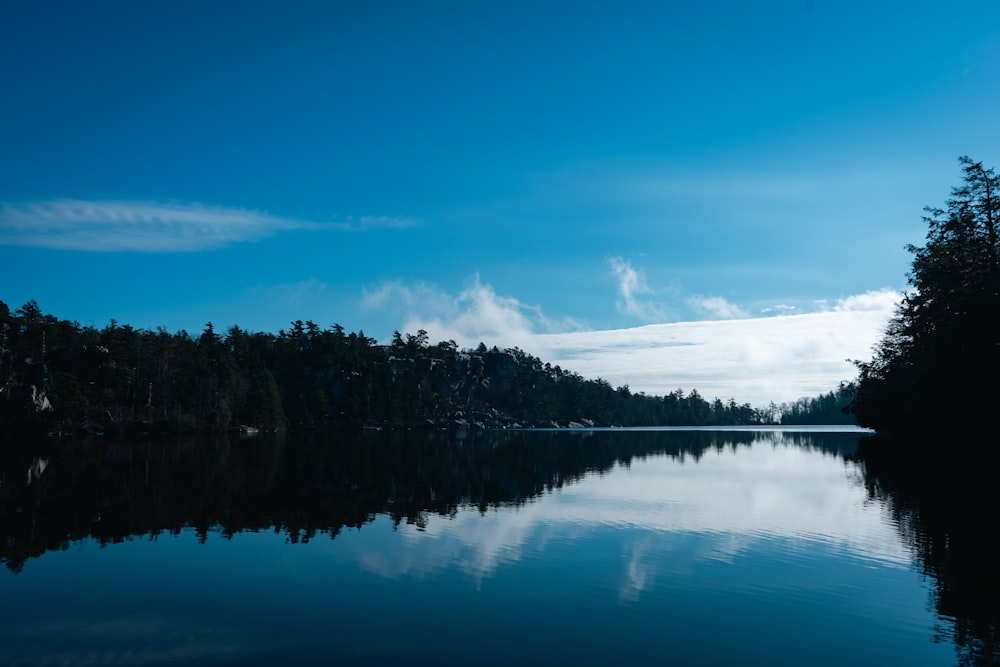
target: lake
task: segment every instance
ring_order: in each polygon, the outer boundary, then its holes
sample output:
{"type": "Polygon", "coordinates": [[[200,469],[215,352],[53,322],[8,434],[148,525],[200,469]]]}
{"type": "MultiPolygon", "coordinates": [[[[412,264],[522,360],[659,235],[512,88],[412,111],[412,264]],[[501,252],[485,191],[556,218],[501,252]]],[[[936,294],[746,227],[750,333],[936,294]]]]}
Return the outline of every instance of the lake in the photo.
{"type": "Polygon", "coordinates": [[[997,656],[997,574],[979,521],[951,522],[945,502],[963,502],[948,485],[920,483],[912,465],[898,476],[883,458],[858,457],[867,435],[817,427],[809,430],[619,429],[588,431],[327,434],[186,439],[150,442],[50,442],[1,448],[0,465],[0,665],[267,665],[272,664],[609,665],[925,665],[992,664],[997,656]]]}

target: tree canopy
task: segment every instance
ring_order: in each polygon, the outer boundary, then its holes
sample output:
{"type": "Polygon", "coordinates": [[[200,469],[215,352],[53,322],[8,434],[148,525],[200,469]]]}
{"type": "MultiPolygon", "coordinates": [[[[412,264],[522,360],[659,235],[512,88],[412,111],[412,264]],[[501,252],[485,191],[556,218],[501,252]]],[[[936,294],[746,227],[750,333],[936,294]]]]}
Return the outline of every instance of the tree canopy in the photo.
{"type": "Polygon", "coordinates": [[[905,433],[950,428],[980,429],[993,419],[992,411],[1000,404],[1000,329],[997,222],[1000,215],[1000,181],[993,171],[967,157],[961,157],[963,183],[954,189],[944,208],[926,208],[927,237],[924,246],[907,246],[914,257],[908,277],[912,290],[905,295],[870,361],[858,362],[859,374],[857,391],[852,406],[859,424],[880,430],[905,433]]]}

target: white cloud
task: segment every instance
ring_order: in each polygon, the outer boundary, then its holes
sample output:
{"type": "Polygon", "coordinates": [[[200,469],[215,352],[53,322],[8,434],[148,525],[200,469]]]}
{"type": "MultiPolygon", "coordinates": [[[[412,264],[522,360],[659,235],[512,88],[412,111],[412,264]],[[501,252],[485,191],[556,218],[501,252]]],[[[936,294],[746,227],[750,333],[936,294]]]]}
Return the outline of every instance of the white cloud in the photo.
{"type": "MultiPolygon", "coordinates": [[[[660,303],[644,299],[643,295],[653,294],[642,270],[634,266],[631,260],[616,255],[608,260],[616,280],[621,300],[616,304],[620,312],[633,316],[646,323],[661,322],[668,320],[666,308],[660,303]]],[[[734,319],[751,317],[746,311],[720,296],[707,296],[695,295],[683,299],[696,315],[713,319],[734,319]]]]}
{"type": "Polygon", "coordinates": [[[776,304],[776,305],[768,307],[761,309],[761,313],[769,313],[776,312],[788,314],[796,310],[796,306],[785,304],[776,304]]]}
{"type": "Polygon", "coordinates": [[[400,310],[403,314],[403,331],[413,333],[421,329],[427,331],[432,340],[454,340],[464,347],[473,347],[484,341],[488,346],[516,347],[537,352],[539,344],[535,331],[538,326],[549,328],[553,326],[538,307],[523,304],[515,298],[498,295],[490,285],[482,283],[477,275],[472,282],[455,297],[424,283],[411,287],[397,281],[385,283],[365,292],[362,303],[367,308],[400,310]]]}
{"type": "Polygon", "coordinates": [[[880,312],[893,311],[900,300],[900,294],[894,290],[888,289],[880,289],[882,290],[870,291],[862,294],[849,296],[841,299],[834,306],[835,311],[873,311],[880,312]]]}
{"type": "Polygon", "coordinates": [[[234,243],[252,241],[286,230],[361,229],[376,226],[403,226],[411,223],[402,218],[349,218],[324,224],[291,219],[251,210],[194,204],[115,201],[86,201],[65,199],[4,205],[0,209],[0,244],[83,251],[112,252],[187,252],[218,248],[234,243]]]}
{"type": "MultiPolygon", "coordinates": [[[[829,392],[841,381],[853,379],[857,373],[850,359],[869,359],[901,295],[889,288],[845,297],[817,312],[734,319],[679,322],[600,331],[562,330],[547,319],[537,306],[526,306],[513,297],[499,295],[478,277],[456,297],[424,284],[412,288],[400,283],[387,283],[366,293],[364,303],[371,308],[401,310],[407,333],[425,329],[433,341],[453,339],[464,347],[473,347],[483,340],[488,346],[519,347],[536,356],[592,379],[601,377],[615,386],[628,385],[632,390],[660,396],[676,389],[696,389],[707,398],[731,398],[760,407],[829,392]]],[[[732,314],[743,312],[721,299],[714,302],[718,310],[732,314]]]]}
{"type": "Polygon", "coordinates": [[[820,312],[745,319],[668,323],[618,330],[539,335],[543,347],[553,355],[551,361],[590,377],[602,377],[614,385],[628,384],[632,390],[661,396],[677,388],[697,389],[704,397],[730,398],[762,407],[771,401],[779,403],[830,391],[842,380],[852,379],[857,372],[848,359],[868,359],[901,295],[890,289],[843,298],[833,308],[820,312]]]}
{"type": "Polygon", "coordinates": [[[729,302],[721,297],[706,297],[696,296],[688,299],[688,303],[697,310],[714,319],[737,319],[749,317],[749,314],[741,308],[729,302]]]}
{"type": "Polygon", "coordinates": [[[643,274],[632,265],[631,261],[620,257],[613,257],[608,260],[613,274],[616,278],[619,292],[622,298],[618,305],[620,311],[638,318],[644,321],[652,321],[664,318],[662,307],[657,304],[644,301],[640,299],[640,295],[649,294],[651,291],[643,274]]]}

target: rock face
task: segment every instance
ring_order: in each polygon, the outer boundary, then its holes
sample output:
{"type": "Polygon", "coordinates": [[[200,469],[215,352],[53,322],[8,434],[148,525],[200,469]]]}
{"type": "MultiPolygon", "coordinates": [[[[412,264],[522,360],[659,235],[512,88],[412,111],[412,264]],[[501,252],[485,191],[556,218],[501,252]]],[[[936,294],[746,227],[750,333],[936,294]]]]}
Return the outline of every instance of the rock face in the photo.
{"type": "Polygon", "coordinates": [[[31,385],[30,389],[31,393],[31,403],[34,407],[35,413],[47,412],[53,409],[49,400],[44,391],[39,392],[35,385],[31,385]]]}

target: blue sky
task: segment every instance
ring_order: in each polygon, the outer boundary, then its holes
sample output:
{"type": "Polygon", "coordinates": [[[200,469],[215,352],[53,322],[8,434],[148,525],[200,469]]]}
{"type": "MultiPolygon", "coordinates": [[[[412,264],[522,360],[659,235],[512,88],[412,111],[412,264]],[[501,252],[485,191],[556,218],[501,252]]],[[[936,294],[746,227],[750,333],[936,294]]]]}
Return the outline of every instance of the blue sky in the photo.
{"type": "MultiPolygon", "coordinates": [[[[995,167],[1000,141],[994,127],[1000,66],[1000,4],[993,2],[815,2],[427,2],[182,2],[6,3],[0,11],[0,298],[15,309],[30,298],[57,316],[103,327],[112,318],[141,327],[200,330],[206,322],[274,332],[296,319],[341,325],[386,340],[395,329],[426,326],[433,337],[518,346],[574,368],[586,350],[618,350],[588,370],[624,383],[642,374],[620,355],[657,325],[672,324],[690,348],[725,339],[745,347],[746,330],[808,321],[829,358],[858,357],[879,335],[876,323],[838,349],[828,333],[858,324],[827,320],[860,304],[887,315],[910,264],[903,245],[923,241],[922,207],[941,204],[960,177],[957,156],[966,154],[995,167]]],[[[723,396],[740,360],[727,370],[680,374],[685,383],[714,380],[723,396]]],[[[793,387],[775,381],[736,398],[795,398],[793,387]]],[[[851,377],[844,366],[812,372],[810,387],[851,377]]],[[[678,384],[665,377],[632,387],[656,392],[678,384]]],[[[757,377],[791,367],[779,354],[757,377]]]]}

